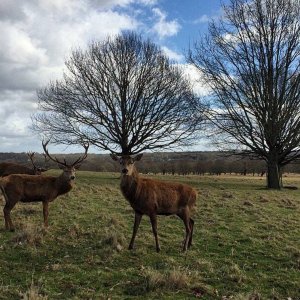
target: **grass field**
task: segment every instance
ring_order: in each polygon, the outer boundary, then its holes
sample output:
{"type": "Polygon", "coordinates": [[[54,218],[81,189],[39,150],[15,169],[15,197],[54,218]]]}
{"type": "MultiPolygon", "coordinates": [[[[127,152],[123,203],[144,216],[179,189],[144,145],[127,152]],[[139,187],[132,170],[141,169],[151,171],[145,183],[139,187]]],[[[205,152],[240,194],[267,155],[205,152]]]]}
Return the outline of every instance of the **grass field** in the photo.
{"type": "MultiPolygon", "coordinates": [[[[195,299],[300,299],[300,190],[284,189],[279,191],[265,190],[265,180],[258,177],[230,176],[191,176],[187,177],[163,176],[163,180],[174,180],[188,183],[196,188],[198,192],[197,206],[194,215],[195,224],[193,245],[187,253],[181,253],[181,245],[184,235],[184,227],[180,218],[160,216],[158,220],[158,232],[162,250],[156,254],[149,218],[144,217],[141,224],[133,251],[126,250],[131,236],[134,215],[132,210],[119,191],[119,174],[105,173],[78,172],[76,186],[68,195],[60,197],[50,204],[49,213],[49,229],[42,228],[42,204],[24,204],[18,203],[12,212],[12,219],[16,226],[16,232],[8,232],[4,230],[4,219],[0,225],[0,299],[195,299]]],[[[284,184],[300,188],[300,177],[284,177],[284,184]]]]}

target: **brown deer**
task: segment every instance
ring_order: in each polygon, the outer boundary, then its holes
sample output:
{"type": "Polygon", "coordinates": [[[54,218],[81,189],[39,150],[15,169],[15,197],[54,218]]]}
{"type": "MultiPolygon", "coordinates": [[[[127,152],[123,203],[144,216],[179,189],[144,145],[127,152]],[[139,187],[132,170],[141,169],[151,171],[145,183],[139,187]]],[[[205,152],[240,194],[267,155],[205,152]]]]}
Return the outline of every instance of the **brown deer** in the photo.
{"type": "Polygon", "coordinates": [[[149,216],[151,221],[152,229],[156,244],[156,251],[159,252],[160,248],[157,232],[157,215],[176,215],[182,219],[184,223],[186,231],[183,247],[183,251],[185,251],[192,245],[192,239],[194,223],[193,219],[190,217],[191,211],[196,201],[196,191],[191,187],[187,185],[179,183],[165,182],[147,178],[140,177],[134,163],[142,158],[142,154],[132,157],[128,155],[123,155],[119,158],[114,154],[110,154],[113,160],[119,161],[121,168],[121,182],[120,184],[121,190],[124,196],[129,202],[135,213],[135,218],[132,237],[129,245],[129,249],[133,249],[134,242],[141,219],[144,214],[149,216]]]}
{"type": "Polygon", "coordinates": [[[29,167],[18,164],[17,163],[5,162],[0,163],[0,176],[3,177],[13,174],[20,174],[37,175],[41,175],[41,173],[47,171],[47,169],[41,167],[37,167],[34,162],[34,157],[35,153],[33,152],[28,152],[27,155],[29,158],[33,166],[33,168],[29,168],[29,167]]]}
{"type": "Polygon", "coordinates": [[[69,192],[72,188],[75,177],[75,169],[79,168],[82,161],[86,158],[89,145],[84,145],[85,151],[84,155],[80,157],[74,162],[71,164],[67,164],[66,160],[60,161],[55,157],[53,158],[48,152],[47,148],[48,140],[45,144],[43,141],[43,148],[47,156],[53,161],[57,163],[62,170],[62,172],[59,177],[51,176],[35,176],[24,174],[13,174],[0,179],[0,188],[5,198],[6,203],[3,209],[6,229],[13,231],[14,227],[9,214],[17,202],[42,202],[43,206],[44,226],[48,227],[48,208],[49,202],[51,202],[59,196],[69,192]]]}

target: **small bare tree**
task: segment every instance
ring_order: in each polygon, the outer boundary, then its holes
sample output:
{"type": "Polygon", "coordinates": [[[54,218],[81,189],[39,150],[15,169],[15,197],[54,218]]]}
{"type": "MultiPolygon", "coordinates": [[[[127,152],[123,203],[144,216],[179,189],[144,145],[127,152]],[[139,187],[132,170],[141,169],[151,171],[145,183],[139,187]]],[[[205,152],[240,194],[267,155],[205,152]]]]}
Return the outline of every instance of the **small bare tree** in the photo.
{"type": "Polygon", "coordinates": [[[194,49],[189,52],[189,61],[198,68],[202,75],[204,81],[211,89],[211,112],[209,117],[217,130],[213,134],[221,133],[224,139],[219,135],[218,140],[224,144],[226,149],[234,149],[247,155],[261,158],[266,161],[268,170],[268,188],[280,188],[280,169],[285,165],[300,158],[300,4],[299,0],[230,0],[228,5],[224,6],[224,14],[222,20],[210,22],[208,35],[196,43],[194,49]]]}
{"type": "Polygon", "coordinates": [[[67,71],[62,80],[50,83],[47,87],[38,91],[39,107],[41,111],[33,117],[33,129],[51,138],[58,143],[74,144],[85,140],[98,147],[119,154],[133,154],[141,152],[147,149],[167,148],[173,145],[190,144],[194,126],[190,121],[193,116],[192,103],[195,99],[190,83],[179,66],[173,65],[157,46],[149,40],[143,41],[140,36],[130,32],[119,35],[113,38],[109,37],[104,41],[91,43],[86,51],[76,50],[72,52],[70,59],[66,61],[67,71]]]}

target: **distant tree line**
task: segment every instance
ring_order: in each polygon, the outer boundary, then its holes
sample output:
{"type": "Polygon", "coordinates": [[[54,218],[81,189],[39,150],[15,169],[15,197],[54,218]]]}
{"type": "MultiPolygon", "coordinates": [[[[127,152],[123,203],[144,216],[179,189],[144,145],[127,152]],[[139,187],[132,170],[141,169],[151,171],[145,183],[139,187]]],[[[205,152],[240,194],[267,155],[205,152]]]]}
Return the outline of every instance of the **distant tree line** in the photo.
{"type": "MultiPolygon", "coordinates": [[[[141,173],[148,174],[158,174],[189,175],[193,174],[198,175],[210,175],[233,174],[256,176],[265,176],[267,169],[266,163],[262,160],[239,159],[234,156],[224,156],[224,153],[218,152],[186,152],[180,153],[170,152],[166,153],[162,152],[160,153],[145,153],[143,160],[138,163],[138,168],[141,173]]],[[[119,166],[109,158],[109,154],[89,154],[87,159],[82,165],[81,170],[101,172],[119,172],[119,166]]],[[[4,161],[17,162],[26,165],[30,165],[28,158],[26,153],[0,153],[0,162],[4,161]]],[[[43,154],[36,154],[36,160],[37,164],[50,169],[58,167],[52,162],[45,162],[43,154]]],[[[300,173],[300,164],[288,164],[283,171],[285,173],[300,173]]],[[[68,154],[66,155],[58,154],[57,158],[66,158],[67,161],[72,161],[77,154],[68,154]]]]}

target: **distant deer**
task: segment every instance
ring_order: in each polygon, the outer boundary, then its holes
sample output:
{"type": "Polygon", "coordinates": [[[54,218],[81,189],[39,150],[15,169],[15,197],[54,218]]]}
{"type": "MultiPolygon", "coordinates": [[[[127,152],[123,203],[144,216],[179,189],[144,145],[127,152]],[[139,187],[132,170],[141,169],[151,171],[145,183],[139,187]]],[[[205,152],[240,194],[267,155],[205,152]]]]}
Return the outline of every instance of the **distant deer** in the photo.
{"type": "Polygon", "coordinates": [[[128,155],[124,155],[119,158],[114,154],[110,154],[113,160],[119,161],[121,168],[121,182],[120,184],[121,190],[124,196],[129,202],[135,212],[135,218],[132,237],[129,245],[129,249],[133,249],[134,242],[141,219],[144,214],[148,215],[150,218],[152,229],[156,244],[156,251],[159,252],[160,248],[157,232],[157,215],[176,215],[182,219],[184,223],[186,231],[185,238],[183,245],[183,251],[186,251],[192,245],[192,239],[194,223],[193,219],[190,217],[191,211],[196,201],[196,191],[191,187],[184,184],[167,182],[140,177],[134,163],[142,158],[142,154],[132,157],[128,155]]]}
{"type": "Polygon", "coordinates": [[[0,176],[3,177],[13,174],[20,174],[37,175],[41,175],[41,173],[47,171],[47,169],[41,167],[37,167],[34,162],[34,157],[35,153],[33,152],[28,152],[27,155],[29,158],[33,166],[33,168],[29,168],[29,167],[18,164],[17,163],[5,162],[0,163],[0,176]]]}
{"type": "Polygon", "coordinates": [[[43,206],[44,226],[48,227],[48,208],[49,202],[51,202],[59,196],[69,192],[72,188],[75,177],[75,169],[79,168],[82,161],[86,158],[89,145],[84,145],[85,151],[84,155],[80,157],[74,162],[71,164],[67,164],[66,160],[60,161],[55,157],[53,158],[48,152],[47,147],[48,141],[42,144],[45,153],[52,161],[56,162],[63,171],[59,177],[51,176],[35,176],[24,174],[14,174],[0,179],[0,188],[5,198],[6,202],[4,209],[3,208],[6,229],[13,231],[14,227],[9,214],[17,202],[42,202],[43,206]]]}

